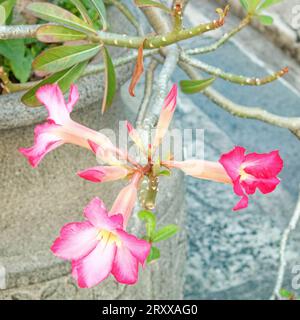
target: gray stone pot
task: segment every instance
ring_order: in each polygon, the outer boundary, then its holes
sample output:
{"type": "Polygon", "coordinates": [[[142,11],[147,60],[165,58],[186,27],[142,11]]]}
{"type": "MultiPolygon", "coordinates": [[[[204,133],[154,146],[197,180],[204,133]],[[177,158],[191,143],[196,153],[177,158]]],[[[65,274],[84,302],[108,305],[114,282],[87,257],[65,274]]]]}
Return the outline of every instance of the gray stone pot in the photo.
{"type": "MultiPolygon", "coordinates": [[[[157,262],[140,271],[140,279],[136,286],[120,285],[111,277],[93,289],[79,289],[71,277],[69,264],[53,256],[50,250],[50,246],[59,233],[60,228],[67,222],[83,220],[82,209],[95,196],[101,197],[109,208],[121,187],[120,182],[102,185],[90,183],[76,176],[78,170],[97,165],[94,156],[88,151],[72,145],[65,145],[47,155],[37,169],[32,169],[24,157],[16,150],[20,147],[33,145],[33,131],[35,124],[44,120],[46,115],[44,108],[29,109],[20,103],[20,94],[0,96],[0,151],[1,167],[0,203],[1,207],[0,218],[0,286],[0,299],[162,299],[182,298],[183,278],[183,266],[185,259],[185,234],[184,229],[173,239],[162,244],[162,258],[157,262]]],[[[94,129],[109,128],[117,130],[120,120],[131,119],[131,115],[125,107],[121,97],[117,96],[111,109],[104,116],[100,116],[100,102],[103,91],[103,77],[98,75],[83,78],[78,83],[80,91],[80,101],[72,115],[73,119],[94,129]]],[[[165,178],[160,187],[161,192],[158,197],[158,218],[163,224],[172,223],[184,224],[182,177],[175,173],[172,178],[165,178]]],[[[117,69],[119,86],[131,76],[132,65],[117,69]]],[[[134,214],[130,227],[139,233],[140,223],[134,214]]],[[[115,16],[109,21],[120,21],[121,17],[115,16]]],[[[123,27],[127,23],[121,21],[118,25],[123,27]]],[[[121,54],[117,50],[114,55],[121,54]]],[[[112,10],[111,15],[117,15],[112,10]]]]}

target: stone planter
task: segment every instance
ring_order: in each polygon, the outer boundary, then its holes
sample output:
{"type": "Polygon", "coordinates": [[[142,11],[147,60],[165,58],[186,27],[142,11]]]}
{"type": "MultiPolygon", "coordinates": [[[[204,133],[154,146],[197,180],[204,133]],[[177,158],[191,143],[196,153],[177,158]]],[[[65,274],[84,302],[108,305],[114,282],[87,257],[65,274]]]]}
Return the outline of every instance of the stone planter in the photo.
{"type": "MultiPolygon", "coordinates": [[[[184,229],[171,241],[167,241],[161,246],[162,258],[141,271],[139,283],[135,286],[126,286],[116,283],[112,277],[93,289],[79,289],[70,276],[70,265],[52,255],[49,248],[64,223],[82,220],[82,208],[95,196],[100,196],[105,202],[110,207],[122,184],[115,183],[102,185],[93,184],[77,177],[75,173],[79,170],[95,165],[95,159],[91,153],[75,146],[66,145],[48,154],[37,169],[31,168],[17,150],[20,146],[30,146],[33,141],[33,129],[35,124],[44,120],[46,115],[44,108],[30,109],[20,104],[20,93],[0,97],[0,163],[0,177],[2,182],[0,186],[0,203],[1,207],[0,222],[0,299],[161,299],[182,298],[183,268],[185,249],[185,236],[184,229]]],[[[84,78],[78,81],[81,96],[77,109],[72,115],[73,119],[94,129],[109,128],[117,130],[120,120],[131,119],[131,113],[125,108],[121,96],[117,96],[111,109],[102,117],[100,113],[100,101],[103,90],[103,78],[99,75],[84,78]]],[[[158,198],[158,215],[164,224],[177,222],[181,227],[184,221],[183,200],[184,196],[181,187],[181,176],[175,175],[171,178],[165,178],[160,187],[162,191],[158,198]]],[[[132,70],[131,65],[117,69],[119,86],[130,77],[132,70]]],[[[119,21],[118,25],[123,27],[128,24],[120,18],[112,9],[110,21],[119,21]]],[[[138,219],[132,218],[130,227],[136,230],[140,228],[138,219]]],[[[113,56],[120,55],[118,49],[113,56]]]]}

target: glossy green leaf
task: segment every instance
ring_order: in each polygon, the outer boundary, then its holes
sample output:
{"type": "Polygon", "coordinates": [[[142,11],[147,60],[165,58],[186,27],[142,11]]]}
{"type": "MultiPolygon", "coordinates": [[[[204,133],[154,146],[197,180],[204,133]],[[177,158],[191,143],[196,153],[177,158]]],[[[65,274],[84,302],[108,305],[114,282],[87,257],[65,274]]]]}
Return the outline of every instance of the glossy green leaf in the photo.
{"type": "Polygon", "coordinates": [[[45,50],[38,56],[35,59],[32,65],[33,65],[34,70],[49,73],[57,72],[68,68],[80,62],[91,59],[93,57],[100,51],[101,45],[99,44],[83,44],[85,45],[71,46],[63,45],[45,50]]]}
{"type": "Polygon", "coordinates": [[[156,247],[152,246],[149,254],[147,258],[147,263],[149,263],[156,260],[160,258],[160,250],[156,247]]]}
{"type": "Polygon", "coordinates": [[[171,237],[177,233],[179,229],[180,228],[176,225],[171,224],[166,226],[154,233],[154,234],[152,238],[152,242],[156,243],[167,239],[171,237]]]}
{"type": "Polygon", "coordinates": [[[248,1],[246,0],[240,0],[240,2],[243,7],[247,12],[248,10],[248,1]]]}
{"type": "Polygon", "coordinates": [[[146,221],[146,233],[148,237],[151,241],[152,238],[153,233],[154,234],[156,226],[156,218],[155,214],[150,211],[144,210],[143,210],[138,213],[138,216],[141,220],[146,221]]]}
{"type": "Polygon", "coordinates": [[[102,104],[102,114],[106,111],[108,107],[110,107],[113,101],[116,91],[116,75],[114,66],[111,58],[109,52],[106,47],[103,47],[102,54],[103,52],[103,58],[105,66],[105,74],[104,72],[105,78],[105,90],[103,99],[102,104]]]}
{"type": "Polygon", "coordinates": [[[273,23],[273,18],[271,16],[263,15],[259,15],[258,18],[261,23],[265,25],[272,25],[273,23]]]}
{"type": "Polygon", "coordinates": [[[26,105],[30,107],[35,107],[40,106],[40,102],[36,98],[35,94],[38,88],[46,84],[50,84],[57,83],[60,87],[63,92],[65,92],[69,89],[70,85],[76,81],[84,70],[88,62],[82,62],[66,70],[55,73],[47,78],[41,81],[36,85],[29,90],[22,96],[21,101],[26,105]]]}
{"type": "Polygon", "coordinates": [[[5,9],[1,4],[0,7],[0,25],[4,25],[6,20],[6,13],[5,9]]]}
{"type": "Polygon", "coordinates": [[[263,1],[259,7],[259,10],[264,10],[268,8],[273,5],[277,4],[283,1],[284,0],[267,0],[263,1]]]}
{"type": "Polygon", "coordinates": [[[92,25],[94,24],[89,16],[89,15],[87,10],[82,2],[83,1],[77,0],[70,0],[76,8],[77,8],[81,15],[83,19],[87,24],[92,25]]]}
{"type": "Polygon", "coordinates": [[[10,68],[16,78],[22,83],[26,82],[29,78],[31,73],[31,66],[33,58],[30,51],[26,49],[24,39],[12,39],[8,40],[0,40],[0,55],[4,56],[8,60],[10,68]]]}
{"type": "Polygon", "coordinates": [[[136,0],[134,1],[136,5],[136,6],[141,7],[155,7],[165,11],[169,13],[173,12],[167,7],[161,3],[157,1],[147,0],[136,0]]]}
{"type": "Polygon", "coordinates": [[[106,9],[104,4],[102,0],[90,0],[90,1],[93,5],[99,14],[104,31],[105,30],[106,30],[108,25],[107,22],[107,18],[106,9]]]}
{"type": "Polygon", "coordinates": [[[91,33],[96,33],[95,29],[84,21],[68,11],[53,4],[49,3],[37,2],[28,4],[27,8],[33,15],[44,20],[61,24],[83,31],[91,33]]]}
{"type": "Polygon", "coordinates": [[[216,79],[212,77],[212,78],[203,79],[199,80],[184,80],[180,81],[180,85],[182,92],[186,93],[187,94],[192,94],[197,93],[205,89],[212,84],[215,80],[216,79]]]}
{"type": "Polygon", "coordinates": [[[47,43],[57,43],[61,42],[79,40],[83,40],[87,38],[86,34],[79,31],[62,26],[58,25],[45,25],[43,26],[42,26],[38,29],[36,34],[39,41],[47,43]]]}

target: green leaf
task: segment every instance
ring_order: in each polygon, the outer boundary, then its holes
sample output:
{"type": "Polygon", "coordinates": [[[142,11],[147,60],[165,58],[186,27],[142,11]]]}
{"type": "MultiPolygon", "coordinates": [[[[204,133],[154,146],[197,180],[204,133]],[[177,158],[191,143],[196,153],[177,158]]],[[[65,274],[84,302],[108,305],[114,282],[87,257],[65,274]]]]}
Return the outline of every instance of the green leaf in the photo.
{"type": "Polygon", "coordinates": [[[289,291],[285,289],[280,289],[280,293],[279,291],[281,297],[285,298],[289,298],[288,299],[292,296],[294,295],[289,291]]]}
{"type": "Polygon", "coordinates": [[[0,7],[0,25],[4,25],[6,21],[6,13],[5,9],[1,4],[0,7]]]}
{"type": "Polygon", "coordinates": [[[22,96],[21,101],[26,105],[30,107],[35,107],[40,106],[40,102],[37,99],[35,95],[37,89],[46,84],[50,84],[57,83],[60,87],[63,92],[65,92],[69,89],[70,85],[76,81],[79,77],[87,65],[86,61],[78,64],[66,70],[55,73],[49,77],[41,81],[33,87],[22,96]]]}
{"type": "Polygon", "coordinates": [[[172,173],[168,170],[163,170],[159,172],[159,175],[166,176],[170,176],[171,174],[172,173]]]}
{"type": "Polygon", "coordinates": [[[212,84],[215,80],[216,79],[212,77],[212,78],[203,79],[199,80],[184,80],[180,81],[180,85],[182,92],[186,93],[187,94],[192,94],[197,93],[205,89],[212,84]]]}
{"type": "Polygon", "coordinates": [[[262,0],[248,0],[248,9],[249,7],[248,11],[252,13],[256,12],[256,10],[258,7],[261,1],[262,0]]]}
{"type": "Polygon", "coordinates": [[[114,66],[112,60],[108,51],[106,47],[103,47],[102,54],[103,52],[103,58],[105,66],[105,74],[104,72],[105,78],[105,90],[103,99],[102,104],[102,114],[106,111],[108,107],[110,107],[113,101],[116,91],[116,75],[114,66]]]}
{"type": "Polygon", "coordinates": [[[91,4],[92,3],[99,14],[104,31],[105,30],[107,29],[108,23],[107,25],[107,20],[106,9],[104,4],[102,0],[90,0],[91,4]]]}
{"type": "Polygon", "coordinates": [[[264,10],[268,8],[273,5],[277,4],[283,1],[284,0],[266,0],[262,2],[258,9],[259,10],[264,10]]]}
{"type": "Polygon", "coordinates": [[[248,1],[246,0],[240,0],[240,2],[243,7],[247,12],[248,10],[249,7],[248,6],[248,1]]]}
{"type": "Polygon", "coordinates": [[[47,43],[52,43],[77,40],[82,40],[87,38],[86,34],[83,33],[63,26],[57,25],[45,25],[43,26],[42,26],[38,29],[36,34],[39,41],[47,43]]]}
{"type": "Polygon", "coordinates": [[[91,25],[92,27],[93,23],[90,17],[89,16],[88,12],[84,5],[83,5],[82,1],[78,0],[70,0],[76,8],[77,8],[85,22],[90,25],[91,25]]]}
{"type": "Polygon", "coordinates": [[[169,13],[173,12],[167,7],[161,3],[157,2],[158,1],[146,0],[136,0],[134,1],[136,5],[136,6],[141,7],[155,7],[163,10],[169,13]]]}
{"type": "Polygon", "coordinates": [[[271,16],[263,15],[259,15],[258,18],[260,22],[264,25],[272,25],[273,23],[273,18],[271,16]]]}
{"type": "Polygon", "coordinates": [[[16,0],[7,0],[2,2],[1,1],[0,10],[0,25],[4,25],[7,19],[10,15],[11,14],[13,9],[16,2],[16,0]]]}
{"type": "Polygon", "coordinates": [[[23,39],[13,39],[9,40],[0,40],[0,54],[8,60],[10,68],[16,78],[22,83],[26,82],[29,78],[31,73],[31,66],[33,58],[30,51],[26,50],[25,43],[23,39]]]}
{"type": "Polygon", "coordinates": [[[156,227],[156,216],[151,211],[143,210],[138,213],[138,216],[141,220],[146,221],[146,233],[149,239],[151,240],[156,227]]]}
{"type": "Polygon", "coordinates": [[[48,49],[43,51],[40,55],[36,57],[32,65],[33,65],[34,70],[49,73],[57,72],[68,68],[80,62],[88,60],[95,56],[100,50],[101,46],[100,44],[83,44],[85,45],[72,46],[64,45],[48,49]]]}
{"type": "Polygon", "coordinates": [[[28,4],[27,8],[33,15],[37,17],[45,20],[51,22],[59,23],[76,29],[82,31],[92,33],[96,33],[96,30],[91,26],[70,12],[55,5],[50,3],[36,2],[28,4]]]}
{"type": "Polygon", "coordinates": [[[152,246],[149,254],[147,258],[147,263],[149,263],[156,260],[160,258],[160,250],[156,247],[152,246]]]}
{"type": "Polygon", "coordinates": [[[154,233],[152,240],[154,243],[162,241],[167,239],[171,237],[177,233],[179,229],[180,228],[176,225],[171,224],[166,226],[154,233]]]}

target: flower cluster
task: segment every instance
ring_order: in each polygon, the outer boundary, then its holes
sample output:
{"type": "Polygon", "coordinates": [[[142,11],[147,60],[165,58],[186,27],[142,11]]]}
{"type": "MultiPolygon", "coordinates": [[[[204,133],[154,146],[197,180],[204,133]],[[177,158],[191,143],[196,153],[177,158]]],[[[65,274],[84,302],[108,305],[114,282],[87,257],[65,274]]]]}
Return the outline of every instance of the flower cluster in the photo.
{"type": "Polygon", "coordinates": [[[107,211],[102,200],[94,197],[84,210],[85,221],[66,224],[61,230],[60,235],[53,243],[51,250],[58,257],[72,262],[72,274],[80,287],[91,287],[96,285],[112,274],[119,283],[132,284],[137,283],[139,263],[144,266],[151,249],[151,241],[146,241],[126,232],[126,228],[137,199],[137,195],[143,179],[153,180],[157,183],[161,171],[157,167],[171,170],[175,168],[182,170],[186,174],[201,179],[205,179],[232,185],[235,193],[241,198],[233,210],[242,209],[248,207],[248,195],[252,195],[258,189],[264,194],[272,192],[280,181],[277,176],[283,167],[283,162],[277,150],[264,154],[251,153],[245,154],[246,150],[238,146],[231,151],[221,156],[218,162],[202,160],[196,160],[174,161],[171,156],[163,161],[154,157],[170,125],[176,108],[177,88],[175,84],[166,98],[159,118],[153,143],[146,147],[137,130],[127,121],[128,134],[139,149],[147,157],[147,164],[142,164],[130,157],[128,153],[116,147],[107,136],[86,127],[72,120],[70,114],[79,97],[76,85],[71,87],[69,98],[66,103],[58,84],[42,86],[36,93],[37,98],[48,110],[47,122],[35,128],[34,145],[30,148],[20,148],[20,152],[26,157],[32,166],[36,167],[47,153],[66,143],[72,143],[90,149],[105,165],[97,166],[78,172],[80,177],[95,183],[101,183],[125,178],[129,183],[119,192],[111,209],[107,211]]]}

